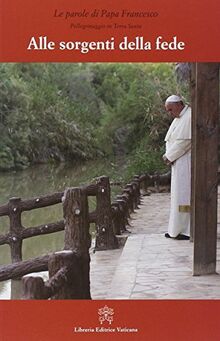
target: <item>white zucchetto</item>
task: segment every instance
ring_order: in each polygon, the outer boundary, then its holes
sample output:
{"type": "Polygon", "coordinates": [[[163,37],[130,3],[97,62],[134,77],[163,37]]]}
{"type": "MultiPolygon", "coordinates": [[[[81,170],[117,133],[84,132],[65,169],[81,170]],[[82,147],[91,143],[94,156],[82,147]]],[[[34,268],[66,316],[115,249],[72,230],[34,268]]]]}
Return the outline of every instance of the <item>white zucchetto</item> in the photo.
{"type": "Polygon", "coordinates": [[[170,103],[174,102],[178,102],[182,101],[181,97],[180,97],[176,95],[172,95],[167,98],[165,103],[172,102],[170,103]]]}

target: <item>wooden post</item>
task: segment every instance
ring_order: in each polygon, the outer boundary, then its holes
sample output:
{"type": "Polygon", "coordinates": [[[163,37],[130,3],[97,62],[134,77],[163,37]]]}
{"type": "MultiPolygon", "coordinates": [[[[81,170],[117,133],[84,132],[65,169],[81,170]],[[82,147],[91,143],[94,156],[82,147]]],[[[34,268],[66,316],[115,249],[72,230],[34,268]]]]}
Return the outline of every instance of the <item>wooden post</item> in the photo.
{"type": "Polygon", "coordinates": [[[97,215],[96,224],[96,233],[97,231],[95,250],[99,250],[114,249],[118,247],[118,243],[113,231],[113,227],[112,216],[111,205],[110,188],[109,177],[103,176],[97,179],[98,190],[97,193],[97,206],[96,211],[97,215]]]}
{"type": "Polygon", "coordinates": [[[121,197],[124,201],[125,199],[128,209],[128,218],[132,217],[131,216],[131,213],[133,213],[133,205],[130,189],[123,189],[121,197]]]}
{"type": "Polygon", "coordinates": [[[23,294],[23,299],[29,299],[27,300],[36,299],[45,299],[45,287],[43,279],[40,277],[27,276],[22,278],[23,294]]]}
{"type": "Polygon", "coordinates": [[[116,231],[116,234],[121,234],[121,230],[122,232],[126,230],[125,225],[126,227],[125,222],[124,213],[123,208],[120,202],[118,200],[113,202],[113,205],[118,208],[117,213],[116,211],[116,216],[115,221],[113,217],[113,222],[114,226],[116,225],[115,231],[116,231]],[[118,230],[119,233],[117,233],[118,230]]]}
{"type": "Polygon", "coordinates": [[[129,209],[128,198],[126,194],[121,194],[123,195],[117,195],[116,198],[119,203],[121,201],[123,212],[123,214],[125,218],[126,225],[127,225],[130,218],[131,218],[130,215],[129,209]]]}
{"type": "Polygon", "coordinates": [[[133,181],[132,180],[132,184],[131,182],[132,186],[134,195],[134,209],[138,209],[138,190],[137,192],[138,187],[137,183],[133,181]]]}
{"type": "Polygon", "coordinates": [[[141,197],[140,186],[140,182],[139,177],[140,179],[139,175],[135,175],[133,179],[133,182],[134,180],[137,184],[137,188],[138,198],[138,205],[141,204],[141,197]]]}
{"type": "Polygon", "coordinates": [[[121,223],[120,217],[121,213],[120,215],[120,208],[118,203],[117,202],[113,202],[111,205],[112,210],[113,224],[113,230],[115,235],[121,235],[121,226],[120,221],[121,223]]]}
{"type": "Polygon", "coordinates": [[[128,195],[130,212],[133,213],[135,208],[135,199],[134,192],[132,184],[127,184],[124,189],[123,192],[123,193],[127,193],[128,195]]]}
{"type": "Polygon", "coordinates": [[[145,177],[141,184],[141,187],[143,195],[146,195],[148,192],[148,188],[150,185],[150,176],[147,174],[145,174],[145,177]]]}
{"type": "Polygon", "coordinates": [[[128,210],[127,204],[125,200],[117,198],[117,201],[115,201],[119,204],[120,220],[120,227],[122,232],[123,232],[127,231],[126,227],[128,224],[127,212],[128,210]]]}
{"type": "Polygon", "coordinates": [[[193,151],[194,165],[193,174],[193,188],[192,197],[194,221],[194,260],[193,275],[201,275],[215,273],[216,269],[216,251],[217,229],[217,182],[218,160],[218,142],[219,132],[218,128],[219,108],[219,63],[196,63],[196,92],[194,118],[195,122],[193,134],[193,142],[194,146],[193,151]]]}
{"type": "Polygon", "coordinates": [[[18,262],[22,260],[22,239],[21,235],[23,227],[22,228],[21,219],[21,207],[20,209],[21,198],[11,198],[8,205],[9,209],[10,229],[10,241],[11,257],[12,263],[18,262]]]}
{"type": "Polygon", "coordinates": [[[196,130],[196,117],[195,113],[196,107],[196,63],[191,63],[190,82],[191,98],[192,118],[191,130],[192,134],[191,151],[191,202],[190,223],[190,241],[193,242],[194,238],[194,228],[195,224],[194,222],[195,216],[194,218],[195,210],[191,208],[195,207],[194,206],[194,201],[195,197],[193,194],[194,188],[193,190],[194,182],[194,167],[196,151],[195,150],[195,142],[194,133],[196,130]]]}
{"type": "Polygon", "coordinates": [[[89,249],[91,245],[91,237],[89,233],[89,225],[88,204],[88,200],[87,195],[85,190],[78,188],[70,188],[65,191],[64,196],[63,205],[63,209],[65,224],[65,250],[71,250],[75,252],[80,258],[81,266],[81,273],[78,274],[78,279],[82,286],[82,290],[84,293],[82,298],[89,299],[91,298],[90,291],[90,260],[89,249]]]}
{"type": "Polygon", "coordinates": [[[74,252],[70,250],[65,251],[57,252],[52,255],[49,260],[48,265],[49,275],[50,279],[46,284],[50,291],[52,295],[52,299],[82,299],[91,298],[90,295],[87,298],[88,292],[88,287],[85,291],[85,285],[83,276],[80,275],[82,271],[81,267],[83,264],[84,260],[81,261],[80,257],[74,252]]]}
{"type": "Polygon", "coordinates": [[[56,299],[81,299],[85,298],[84,285],[82,275],[80,278],[81,268],[80,257],[70,250],[57,252],[50,256],[48,263],[49,277],[50,277],[48,281],[44,282],[40,276],[36,277],[30,276],[26,276],[22,278],[23,292],[23,299],[49,299],[47,298],[56,299]]]}

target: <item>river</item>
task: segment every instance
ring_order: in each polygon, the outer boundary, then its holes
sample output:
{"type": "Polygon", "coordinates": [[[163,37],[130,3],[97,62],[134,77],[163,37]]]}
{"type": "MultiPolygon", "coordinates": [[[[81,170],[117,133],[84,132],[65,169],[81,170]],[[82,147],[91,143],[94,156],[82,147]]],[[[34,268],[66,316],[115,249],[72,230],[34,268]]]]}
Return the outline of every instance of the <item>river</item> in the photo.
{"type": "MultiPolygon", "coordinates": [[[[98,176],[105,175],[119,179],[121,172],[112,161],[91,161],[80,164],[40,165],[32,167],[22,171],[14,172],[0,173],[0,205],[7,203],[10,197],[19,197],[26,199],[55,192],[62,191],[66,188],[89,183],[98,176]]],[[[24,260],[39,256],[51,252],[63,249],[64,241],[64,232],[58,232],[51,234],[29,238],[24,240],[22,249],[23,259],[24,260]]],[[[25,227],[32,227],[57,221],[62,219],[62,205],[58,204],[50,207],[30,211],[22,213],[22,225],[25,227]]],[[[5,282],[0,282],[0,299],[20,298],[20,285],[19,281],[7,281],[5,282]]],[[[11,264],[9,245],[2,245],[0,248],[0,265],[11,264]]],[[[6,234],[9,230],[9,221],[8,217],[0,217],[0,234],[6,234]]],[[[89,198],[90,211],[95,205],[95,198],[89,198]]]]}

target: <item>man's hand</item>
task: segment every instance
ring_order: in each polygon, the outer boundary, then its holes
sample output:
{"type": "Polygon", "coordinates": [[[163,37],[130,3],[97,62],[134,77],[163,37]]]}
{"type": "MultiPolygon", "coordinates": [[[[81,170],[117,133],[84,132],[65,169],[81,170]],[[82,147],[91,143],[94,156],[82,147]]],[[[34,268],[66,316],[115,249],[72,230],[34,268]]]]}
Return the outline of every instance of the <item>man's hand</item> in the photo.
{"type": "Polygon", "coordinates": [[[173,163],[169,161],[165,155],[163,155],[163,160],[165,164],[169,166],[170,165],[173,163]]]}

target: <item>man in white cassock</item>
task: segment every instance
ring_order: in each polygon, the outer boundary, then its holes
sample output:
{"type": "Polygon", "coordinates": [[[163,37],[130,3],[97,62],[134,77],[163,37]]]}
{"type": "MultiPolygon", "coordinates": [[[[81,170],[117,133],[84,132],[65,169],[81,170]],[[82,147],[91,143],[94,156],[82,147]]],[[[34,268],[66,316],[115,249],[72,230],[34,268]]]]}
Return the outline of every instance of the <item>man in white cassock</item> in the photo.
{"type": "Polygon", "coordinates": [[[166,164],[171,165],[171,203],[168,230],[164,237],[173,238],[180,240],[188,240],[190,235],[190,215],[191,169],[191,108],[183,103],[182,99],[179,96],[173,95],[168,97],[165,103],[165,109],[171,114],[174,119],[171,124],[165,138],[166,144],[166,151],[163,157],[166,164]]]}

